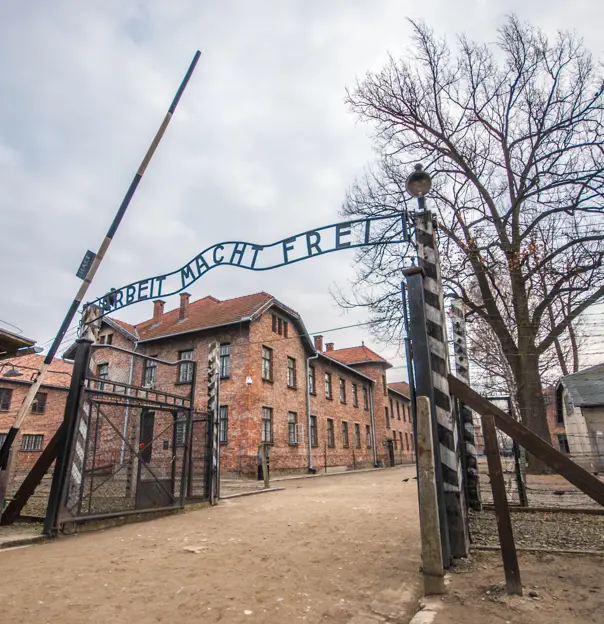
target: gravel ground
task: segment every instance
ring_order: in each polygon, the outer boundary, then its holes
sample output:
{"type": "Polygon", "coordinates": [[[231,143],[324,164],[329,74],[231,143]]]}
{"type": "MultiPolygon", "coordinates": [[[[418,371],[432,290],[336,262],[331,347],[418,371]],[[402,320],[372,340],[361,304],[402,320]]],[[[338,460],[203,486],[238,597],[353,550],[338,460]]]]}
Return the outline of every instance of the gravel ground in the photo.
{"type": "MultiPolygon", "coordinates": [[[[511,515],[515,540],[517,547],[532,547],[556,549],[569,549],[599,551],[604,552],[604,516],[587,514],[559,512],[513,512],[511,515]]],[[[481,512],[471,512],[471,537],[474,545],[480,545],[499,546],[495,512],[486,510],[481,512]]]]}

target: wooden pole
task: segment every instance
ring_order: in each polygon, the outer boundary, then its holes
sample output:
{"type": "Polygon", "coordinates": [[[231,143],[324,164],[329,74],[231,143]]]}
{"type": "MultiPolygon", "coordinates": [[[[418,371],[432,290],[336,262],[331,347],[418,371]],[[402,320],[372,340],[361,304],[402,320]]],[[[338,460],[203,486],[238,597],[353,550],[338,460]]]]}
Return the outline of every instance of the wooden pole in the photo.
{"type": "Polygon", "coordinates": [[[421,551],[422,571],[424,583],[424,591],[426,595],[445,593],[441,532],[439,518],[432,431],[432,421],[430,405],[430,398],[421,395],[417,400],[417,438],[418,460],[417,466],[419,497],[419,507],[421,538],[421,551]]]}
{"type": "Polygon", "coordinates": [[[494,417],[493,415],[487,414],[482,416],[482,425],[492,491],[506,582],[507,593],[512,594],[522,595],[522,588],[510,513],[505,488],[505,483],[502,470],[494,417]]]}

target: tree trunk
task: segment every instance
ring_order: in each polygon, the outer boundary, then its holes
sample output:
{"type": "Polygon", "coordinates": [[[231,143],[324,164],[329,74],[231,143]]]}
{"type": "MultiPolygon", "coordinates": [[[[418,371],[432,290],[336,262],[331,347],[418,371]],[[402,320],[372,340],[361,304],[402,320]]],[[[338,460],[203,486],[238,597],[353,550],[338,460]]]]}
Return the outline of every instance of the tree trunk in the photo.
{"type": "MultiPolygon", "coordinates": [[[[551,444],[550,432],[548,427],[545,402],[540,378],[538,357],[532,354],[521,357],[516,373],[517,393],[517,400],[522,422],[534,433],[538,435],[551,444]]],[[[527,472],[534,474],[549,472],[547,466],[540,460],[533,456],[527,450],[527,472]]]]}

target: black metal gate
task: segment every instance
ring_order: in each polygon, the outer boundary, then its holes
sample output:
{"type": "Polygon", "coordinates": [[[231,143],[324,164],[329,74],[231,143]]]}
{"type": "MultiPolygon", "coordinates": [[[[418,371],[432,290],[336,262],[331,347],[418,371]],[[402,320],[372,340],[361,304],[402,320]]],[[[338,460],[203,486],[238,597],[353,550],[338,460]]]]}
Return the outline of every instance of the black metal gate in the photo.
{"type": "Polygon", "coordinates": [[[68,446],[69,452],[56,527],[68,522],[183,507],[187,499],[204,500],[208,497],[207,469],[209,442],[206,414],[193,414],[194,381],[194,362],[186,361],[185,366],[193,368],[186,373],[187,383],[182,383],[182,362],[169,362],[109,345],[94,345],[78,403],[77,414],[68,446]]]}

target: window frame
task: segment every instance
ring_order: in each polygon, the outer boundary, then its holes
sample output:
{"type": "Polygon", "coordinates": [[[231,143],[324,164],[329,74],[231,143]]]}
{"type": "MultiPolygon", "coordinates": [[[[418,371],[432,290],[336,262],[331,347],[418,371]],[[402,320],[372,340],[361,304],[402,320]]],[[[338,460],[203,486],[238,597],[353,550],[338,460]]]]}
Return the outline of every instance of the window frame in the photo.
{"type": "Polygon", "coordinates": [[[316,369],[314,365],[309,365],[308,384],[309,382],[309,393],[314,396],[317,394],[316,389],[316,369]]]}
{"type": "Polygon", "coordinates": [[[327,448],[335,448],[335,424],[333,418],[327,418],[327,448]]]}
{"type": "Polygon", "coordinates": [[[40,415],[45,413],[47,404],[48,394],[47,392],[37,392],[31,406],[30,410],[32,414],[40,415]],[[43,397],[42,404],[42,409],[39,408],[39,397],[43,397]]]}
{"type": "Polygon", "coordinates": [[[273,444],[273,408],[268,406],[262,406],[261,436],[261,442],[269,444],[273,444]],[[269,422],[268,429],[268,434],[269,439],[266,439],[266,422],[269,422]],[[268,413],[268,419],[266,416],[268,413]]]}
{"type": "Polygon", "coordinates": [[[178,448],[186,446],[187,440],[187,412],[183,410],[179,410],[176,415],[174,423],[175,429],[175,447],[178,448]]]}
{"type": "Polygon", "coordinates": [[[363,391],[363,399],[364,409],[365,411],[369,411],[369,391],[367,386],[363,385],[362,387],[363,391]]]}
{"type": "Polygon", "coordinates": [[[389,410],[388,406],[384,406],[385,412],[386,425],[386,429],[391,429],[389,414],[389,410]]]}
{"type": "Polygon", "coordinates": [[[570,454],[570,448],[568,440],[568,435],[566,434],[557,434],[558,449],[561,453],[568,454],[570,454]],[[562,444],[564,441],[564,449],[562,448],[562,444]]]}
{"type": "Polygon", "coordinates": [[[325,392],[325,396],[327,400],[333,400],[332,376],[330,372],[324,372],[325,392]]]}
{"type": "Polygon", "coordinates": [[[220,379],[230,379],[231,375],[231,349],[230,351],[231,344],[230,342],[220,343],[219,352],[219,359],[220,375],[220,379]]]}
{"type": "Polygon", "coordinates": [[[396,404],[397,420],[401,421],[401,416],[400,409],[401,405],[399,400],[396,400],[396,404]]]}
{"type": "Polygon", "coordinates": [[[187,349],[178,352],[178,360],[185,360],[184,362],[180,362],[178,366],[178,384],[190,384],[193,382],[194,372],[194,349],[187,349]],[[183,372],[188,371],[187,378],[183,378],[183,372]],[[186,354],[190,354],[190,357],[182,357],[186,354]]]}
{"type": "Polygon", "coordinates": [[[0,388],[0,412],[6,412],[10,410],[11,405],[12,401],[13,389],[9,388],[0,388]]]}
{"type": "Polygon", "coordinates": [[[339,387],[340,403],[342,404],[346,404],[346,382],[345,378],[340,377],[339,380],[339,387]]]}
{"type": "Polygon", "coordinates": [[[409,441],[408,433],[406,431],[405,434],[405,447],[408,452],[410,450],[409,441]]]}
{"type": "Polygon", "coordinates": [[[310,430],[311,447],[319,447],[318,430],[317,416],[312,414],[310,417],[310,424],[311,432],[310,430]]]}
{"type": "Polygon", "coordinates": [[[358,449],[362,448],[361,447],[361,436],[360,423],[354,423],[355,439],[355,447],[358,449]]]}
{"type": "Polygon", "coordinates": [[[388,396],[388,390],[387,385],[386,374],[382,375],[382,382],[383,386],[384,396],[388,396]]]}
{"type": "Polygon", "coordinates": [[[358,396],[358,384],[354,383],[352,383],[352,391],[353,407],[357,408],[359,407],[358,396]]]}
{"type": "MultiPolygon", "coordinates": [[[[157,369],[157,361],[154,359],[149,359],[145,358],[144,362],[143,371],[143,376],[142,383],[143,387],[148,387],[155,388],[157,369]],[[147,383],[147,376],[150,371],[152,371],[152,381],[147,383]]],[[[156,358],[157,354],[152,356],[147,356],[150,358],[156,358]]]]}
{"type": "MultiPolygon", "coordinates": [[[[43,444],[44,438],[44,434],[26,434],[26,433],[21,436],[21,440],[19,450],[23,452],[41,452],[43,444]],[[26,448],[26,439],[31,440],[39,441],[39,446],[38,444],[32,445],[36,448],[26,448]]],[[[30,446],[29,443],[27,446],[30,446]]]]}
{"type": "Polygon", "coordinates": [[[269,347],[262,345],[262,367],[261,376],[263,381],[271,383],[273,382],[273,350],[269,347]],[[265,374],[265,362],[268,363],[267,366],[268,378],[265,374]],[[264,354],[268,354],[268,356],[264,354]]]}
{"type": "Polygon", "coordinates": [[[343,448],[349,448],[349,434],[348,421],[342,421],[342,438],[343,448]]]}
{"type": "Polygon", "coordinates": [[[366,430],[365,429],[366,442],[366,448],[370,449],[372,447],[371,432],[371,428],[369,424],[365,424],[366,430]]]}
{"type": "Polygon", "coordinates": [[[105,382],[109,380],[109,363],[100,363],[97,365],[97,369],[98,389],[102,392],[105,388],[105,382]]]}
{"type": "Polygon", "coordinates": [[[228,426],[229,416],[228,412],[229,410],[229,405],[219,405],[219,443],[223,445],[228,445],[228,426]]]}
{"type": "Polygon", "coordinates": [[[296,359],[290,356],[287,356],[287,384],[288,388],[297,389],[297,363],[296,359]]]}
{"type": "Polygon", "coordinates": [[[288,411],[288,444],[291,446],[298,446],[299,442],[298,437],[298,419],[297,412],[293,411],[288,411]],[[293,416],[293,421],[291,420],[293,416]]]}

